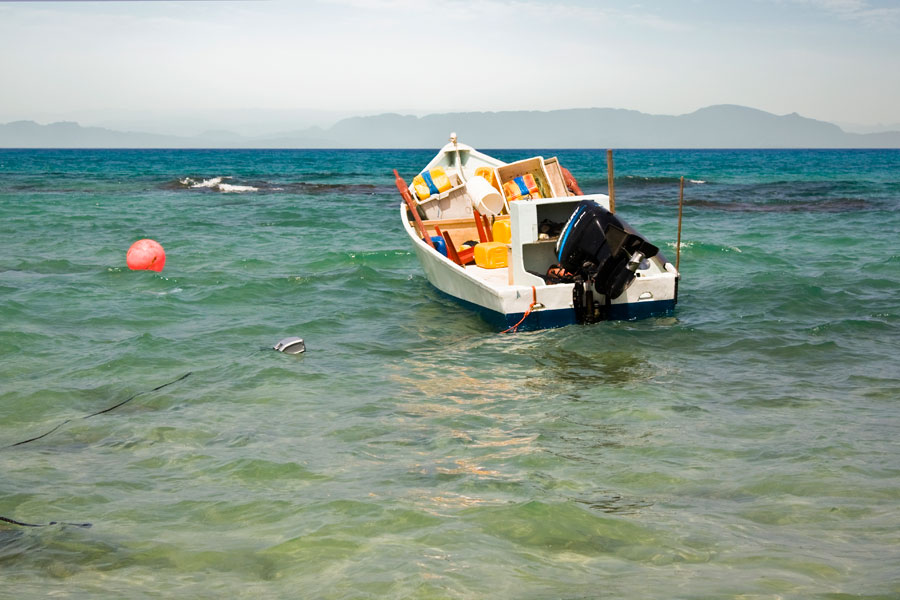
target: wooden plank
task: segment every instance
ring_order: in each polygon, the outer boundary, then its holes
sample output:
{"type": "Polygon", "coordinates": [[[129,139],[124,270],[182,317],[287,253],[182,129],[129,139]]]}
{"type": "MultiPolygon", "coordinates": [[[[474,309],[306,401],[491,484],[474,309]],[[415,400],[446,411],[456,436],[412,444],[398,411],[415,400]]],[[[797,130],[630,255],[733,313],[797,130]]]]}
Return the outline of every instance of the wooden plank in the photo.
{"type": "MultiPolygon", "coordinates": [[[[472,217],[463,217],[461,218],[433,219],[425,219],[423,222],[428,226],[432,226],[436,225],[446,229],[455,226],[472,226],[472,217]]],[[[509,215],[500,215],[493,218],[496,220],[508,220],[510,219],[509,215]]]]}
{"type": "Polygon", "coordinates": [[[493,238],[492,228],[490,224],[490,221],[486,215],[482,215],[482,219],[484,227],[485,234],[487,238],[487,241],[492,242],[493,238]]]}
{"type": "Polygon", "coordinates": [[[443,232],[443,234],[437,226],[435,229],[440,236],[444,239],[446,245],[448,256],[452,261],[459,265],[463,264],[456,249],[455,245],[448,232],[443,232]]]}
{"type": "Polygon", "coordinates": [[[567,188],[560,164],[557,157],[552,157],[544,160],[544,165],[549,181],[552,192],[554,197],[568,197],[567,188]]]}
{"type": "Polygon", "coordinates": [[[482,219],[482,216],[477,210],[473,210],[473,215],[480,242],[483,243],[488,241],[484,226],[482,219]]]}

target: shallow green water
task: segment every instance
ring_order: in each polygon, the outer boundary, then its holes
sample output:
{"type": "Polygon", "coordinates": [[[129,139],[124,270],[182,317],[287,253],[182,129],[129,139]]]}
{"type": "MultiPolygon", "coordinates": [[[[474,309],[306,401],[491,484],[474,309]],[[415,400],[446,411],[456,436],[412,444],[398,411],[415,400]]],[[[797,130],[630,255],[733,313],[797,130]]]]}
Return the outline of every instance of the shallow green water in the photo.
{"type": "MultiPolygon", "coordinates": [[[[0,522],[0,598],[36,597],[569,598],[895,598],[900,596],[900,446],[898,337],[900,151],[624,151],[616,154],[618,212],[673,258],[678,175],[687,177],[679,304],[673,317],[504,335],[429,287],[399,227],[391,167],[409,179],[433,151],[0,151],[0,445],[7,446],[67,424],[38,441],[0,450],[0,515],[26,523],[91,522],[90,528],[61,525],[29,529],[0,522]],[[163,273],[133,272],[124,267],[127,247],[142,236],[160,240],[168,255],[163,273]],[[291,334],[306,338],[307,354],[287,357],[269,348],[291,334]],[[232,193],[193,185],[215,179],[256,190],[232,193]],[[115,411],[82,418],[135,396],[115,411]]],[[[605,191],[605,152],[543,151],[560,158],[587,191],[605,191]]],[[[507,160],[529,157],[530,152],[499,152],[507,160]]]]}

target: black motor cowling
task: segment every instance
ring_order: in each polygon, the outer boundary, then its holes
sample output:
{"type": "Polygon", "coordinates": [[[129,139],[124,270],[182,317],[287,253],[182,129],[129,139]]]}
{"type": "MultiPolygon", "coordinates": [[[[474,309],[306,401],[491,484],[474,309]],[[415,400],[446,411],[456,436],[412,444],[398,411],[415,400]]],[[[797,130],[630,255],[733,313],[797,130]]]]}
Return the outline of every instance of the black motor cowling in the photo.
{"type": "Polygon", "coordinates": [[[578,206],[563,229],[556,246],[557,259],[563,268],[575,274],[585,281],[590,281],[597,292],[606,296],[607,301],[622,294],[635,277],[635,271],[642,260],[651,258],[658,253],[658,248],[647,241],[632,228],[594,201],[584,200],[578,206]]]}

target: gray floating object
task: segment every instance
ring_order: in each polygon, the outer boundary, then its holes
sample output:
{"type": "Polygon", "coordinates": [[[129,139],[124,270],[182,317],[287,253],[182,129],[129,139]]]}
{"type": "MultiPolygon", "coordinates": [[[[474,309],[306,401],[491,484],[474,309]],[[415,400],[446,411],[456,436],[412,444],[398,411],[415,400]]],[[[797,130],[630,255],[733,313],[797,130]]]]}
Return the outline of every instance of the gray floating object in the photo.
{"type": "Polygon", "coordinates": [[[283,353],[292,354],[299,354],[306,351],[306,347],[302,338],[296,337],[290,337],[288,338],[284,338],[273,347],[276,350],[283,353]]]}

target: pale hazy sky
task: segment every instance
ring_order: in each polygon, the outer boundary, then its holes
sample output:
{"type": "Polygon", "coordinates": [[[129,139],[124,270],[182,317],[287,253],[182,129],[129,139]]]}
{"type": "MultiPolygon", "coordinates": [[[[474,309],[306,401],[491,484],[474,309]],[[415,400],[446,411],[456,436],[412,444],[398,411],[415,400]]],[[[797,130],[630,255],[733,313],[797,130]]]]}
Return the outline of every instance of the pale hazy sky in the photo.
{"type": "Polygon", "coordinates": [[[900,123],[900,1],[862,0],[562,0],[557,2],[530,0],[302,0],[208,1],[0,2],[0,122],[94,111],[168,112],[244,109],[317,109],[350,113],[536,110],[583,107],[628,108],[656,114],[684,114],[715,103],[741,104],[779,114],[793,113],[838,123],[900,123]]]}

